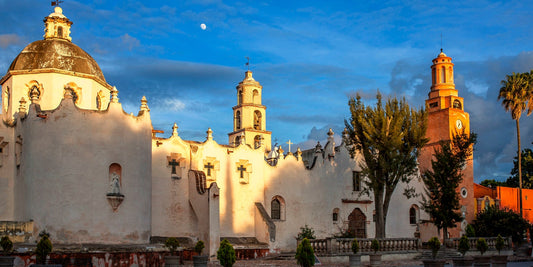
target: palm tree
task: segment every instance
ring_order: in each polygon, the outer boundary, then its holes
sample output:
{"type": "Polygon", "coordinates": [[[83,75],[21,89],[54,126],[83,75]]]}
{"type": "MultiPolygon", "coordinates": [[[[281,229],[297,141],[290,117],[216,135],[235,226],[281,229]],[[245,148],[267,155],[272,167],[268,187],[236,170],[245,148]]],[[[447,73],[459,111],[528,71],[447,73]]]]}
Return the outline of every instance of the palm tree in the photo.
{"type": "Polygon", "coordinates": [[[523,216],[522,205],[522,183],[521,160],[521,150],[520,133],[519,120],[523,112],[528,107],[527,117],[531,114],[533,105],[531,86],[531,79],[533,73],[514,73],[513,71],[512,75],[506,75],[506,80],[501,81],[502,86],[499,91],[498,100],[502,99],[502,105],[506,111],[511,113],[512,119],[516,121],[518,150],[518,166],[519,188],[519,203],[520,215],[523,216]]]}

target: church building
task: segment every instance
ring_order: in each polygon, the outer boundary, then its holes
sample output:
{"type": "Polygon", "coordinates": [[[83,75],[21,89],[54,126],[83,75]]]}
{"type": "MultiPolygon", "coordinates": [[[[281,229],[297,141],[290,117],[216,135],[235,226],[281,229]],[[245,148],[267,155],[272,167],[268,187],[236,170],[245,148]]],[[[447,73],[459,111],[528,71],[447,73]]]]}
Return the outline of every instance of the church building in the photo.
{"type": "MultiPolygon", "coordinates": [[[[2,121],[0,129],[0,224],[17,226],[24,231],[23,235],[12,235],[16,242],[34,242],[42,230],[49,232],[54,243],[71,244],[95,243],[106,244],[148,244],[157,237],[177,237],[190,240],[191,245],[200,239],[206,243],[206,253],[214,258],[221,239],[242,240],[275,252],[296,250],[296,237],[305,224],[314,229],[317,238],[325,238],[349,231],[359,238],[371,238],[375,236],[373,197],[361,193],[364,186],[361,172],[362,155],[351,157],[344,143],[335,144],[333,131],[329,131],[326,144],[307,150],[284,151],[271,143],[271,133],[268,129],[266,107],[262,102],[262,95],[269,92],[247,70],[235,90],[235,106],[227,108],[233,115],[233,127],[228,134],[228,144],[219,144],[213,139],[211,129],[206,129],[205,140],[184,140],[179,136],[178,125],[169,125],[173,133],[167,137],[159,137],[153,128],[147,98],[141,98],[137,115],[125,113],[119,100],[119,91],[107,82],[99,66],[91,56],[72,42],[70,35],[72,23],[58,6],[46,19],[44,39],[28,44],[13,61],[0,82],[2,90],[2,121]]],[[[469,129],[469,117],[453,83],[453,66],[451,58],[442,53],[433,62],[432,71],[433,83],[426,105],[429,112],[428,136],[431,140],[422,157],[421,168],[429,166],[433,147],[441,140],[449,139],[453,129],[469,129]]],[[[414,237],[430,219],[421,209],[421,197],[407,198],[402,193],[407,186],[422,194],[424,187],[420,177],[414,177],[409,185],[400,183],[392,198],[386,225],[387,237],[414,237]]],[[[464,215],[468,222],[473,218],[473,167],[470,161],[460,191],[463,198],[464,215]]]]}

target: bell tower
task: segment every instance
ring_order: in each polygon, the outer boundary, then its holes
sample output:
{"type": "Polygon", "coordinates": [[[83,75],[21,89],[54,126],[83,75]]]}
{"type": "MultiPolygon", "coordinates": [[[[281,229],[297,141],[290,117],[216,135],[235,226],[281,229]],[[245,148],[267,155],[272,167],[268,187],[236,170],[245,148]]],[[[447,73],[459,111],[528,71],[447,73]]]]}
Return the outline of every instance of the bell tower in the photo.
{"type": "MultiPolygon", "coordinates": [[[[428,144],[421,150],[420,167],[421,172],[431,168],[431,160],[435,150],[438,146],[440,141],[447,140],[451,140],[453,134],[465,131],[468,135],[470,132],[470,127],[469,114],[464,111],[464,102],[463,98],[458,96],[458,91],[455,87],[453,76],[453,67],[452,58],[443,53],[441,48],[439,55],[434,59],[431,67],[432,83],[428,98],[425,102],[428,115],[428,125],[426,135],[429,140],[428,144]]],[[[466,167],[462,170],[463,180],[457,189],[460,195],[460,199],[461,211],[465,220],[455,228],[449,229],[450,237],[460,237],[461,232],[464,232],[467,223],[471,223],[475,218],[475,214],[473,184],[473,160],[471,157],[467,162],[466,167]]]]}
{"type": "Polygon", "coordinates": [[[263,148],[267,151],[271,149],[271,132],[266,130],[266,107],[261,104],[262,86],[252,76],[252,71],[246,71],[244,80],[240,82],[236,88],[237,90],[237,105],[233,107],[233,115],[234,120],[233,127],[233,132],[229,133],[229,145],[238,146],[245,143],[255,149],[263,148]]]}

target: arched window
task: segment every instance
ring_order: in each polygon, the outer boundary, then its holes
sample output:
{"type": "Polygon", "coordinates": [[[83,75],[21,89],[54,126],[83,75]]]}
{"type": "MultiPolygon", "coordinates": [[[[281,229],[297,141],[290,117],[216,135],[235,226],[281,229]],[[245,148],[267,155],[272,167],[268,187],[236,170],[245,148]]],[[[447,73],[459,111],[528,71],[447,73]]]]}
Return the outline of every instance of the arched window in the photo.
{"type": "Polygon", "coordinates": [[[242,104],[243,99],[243,95],[242,90],[239,90],[238,93],[238,103],[239,105],[242,104]]]}
{"type": "Polygon", "coordinates": [[[63,36],[63,28],[62,27],[58,27],[57,32],[58,37],[62,38],[63,36]]]}
{"type": "Polygon", "coordinates": [[[462,109],[462,107],[461,102],[457,99],[456,98],[453,102],[453,108],[458,109],[462,109]]]}
{"type": "Polygon", "coordinates": [[[446,73],[445,69],[446,71],[445,67],[442,67],[441,72],[441,83],[446,83],[446,73]]]}
{"type": "Polygon", "coordinates": [[[448,76],[451,83],[453,83],[453,68],[451,67],[449,67],[448,76]]]}
{"type": "Polygon", "coordinates": [[[340,209],[336,208],[333,210],[332,217],[333,222],[337,222],[339,218],[338,219],[339,214],[339,210],[340,209]]]}
{"type": "Polygon", "coordinates": [[[271,205],[271,218],[274,220],[285,220],[285,202],[282,196],[277,195],[272,198],[271,205]]]}
{"type": "Polygon", "coordinates": [[[409,211],[409,220],[410,224],[417,224],[418,220],[418,206],[416,205],[412,205],[409,211]]]}
{"type": "Polygon", "coordinates": [[[235,138],[235,142],[234,145],[237,146],[239,145],[241,141],[241,137],[240,136],[236,136],[235,138]]]}
{"type": "Polygon", "coordinates": [[[257,130],[261,130],[262,119],[262,115],[260,111],[256,110],[254,113],[254,129],[257,130]]]}
{"type": "Polygon", "coordinates": [[[353,191],[361,191],[361,172],[356,171],[352,171],[352,181],[353,191]]]}
{"type": "Polygon", "coordinates": [[[253,93],[253,103],[256,104],[260,104],[260,99],[258,90],[254,90],[253,93]]]}
{"type": "Polygon", "coordinates": [[[275,220],[280,220],[281,218],[281,204],[278,199],[273,199],[271,205],[271,218],[275,220]]]}
{"type": "Polygon", "coordinates": [[[432,84],[435,84],[436,83],[435,78],[436,80],[436,68],[433,68],[432,73],[432,84]]]}
{"type": "Polygon", "coordinates": [[[489,209],[490,207],[490,201],[488,197],[484,199],[486,200],[484,202],[485,206],[485,209],[489,209]]]}
{"type": "Polygon", "coordinates": [[[241,115],[240,111],[237,111],[235,117],[235,124],[236,130],[241,129],[241,115]]]}
{"type": "Polygon", "coordinates": [[[259,135],[256,135],[254,139],[254,148],[257,149],[261,147],[262,139],[263,138],[259,135]]]}

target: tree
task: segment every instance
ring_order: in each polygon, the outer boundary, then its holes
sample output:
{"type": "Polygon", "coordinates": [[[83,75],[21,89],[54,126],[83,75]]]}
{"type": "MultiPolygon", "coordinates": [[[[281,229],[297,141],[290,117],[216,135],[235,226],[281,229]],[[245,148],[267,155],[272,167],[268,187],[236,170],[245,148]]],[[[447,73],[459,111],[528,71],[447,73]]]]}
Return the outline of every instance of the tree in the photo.
{"type": "MultiPolygon", "coordinates": [[[[522,184],[522,188],[533,189],[533,151],[528,148],[523,150],[522,149],[521,158],[521,164],[522,184]]],[[[515,157],[513,162],[514,166],[511,172],[512,176],[507,179],[506,184],[509,187],[519,187],[518,168],[518,157],[515,157]]]]}
{"type": "Polygon", "coordinates": [[[511,113],[512,119],[516,121],[517,135],[517,142],[518,150],[517,149],[518,160],[519,196],[519,201],[520,215],[522,216],[523,213],[522,208],[522,187],[521,158],[521,152],[520,129],[519,122],[522,112],[526,110],[526,105],[528,108],[527,116],[529,116],[533,110],[533,101],[531,101],[532,94],[531,91],[531,86],[532,75],[529,73],[514,73],[513,71],[512,75],[506,75],[506,80],[501,81],[502,86],[499,91],[498,100],[502,99],[502,105],[506,111],[511,113]]]}
{"type": "Polygon", "coordinates": [[[481,182],[480,185],[491,188],[496,188],[498,186],[508,186],[507,183],[507,182],[496,181],[495,179],[486,179],[481,182]]]}
{"type": "Polygon", "coordinates": [[[50,239],[49,238],[49,234],[44,231],[40,233],[41,238],[37,244],[35,252],[36,252],[36,259],[37,263],[41,263],[44,264],[46,260],[47,255],[51,253],[53,248],[53,246],[50,239]]]}
{"type": "Polygon", "coordinates": [[[465,131],[454,134],[451,140],[440,142],[440,147],[436,148],[432,162],[432,170],[425,171],[422,176],[425,186],[425,194],[422,205],[425,211],[431,216],[433,224],[439,229],[443,229],[443,236],[446,240],[448,228],[454,228],[458,222],[464,220],[460,211],[460,197],[456,189],[463,180],[463,175],[461,171],[473,153],[473,145],[475,144],[477,136],[473,133],[469,135],[465,131]]]}
{"type": "Polygon", "coordinates": [[[501,210],[493,205],[488,208],[481,211],[476,217],[473,223],[474,228],[477,236],[492,237],[499,235],[506,237],[512,236],[513,243],[521,242],[527,229],[529,229],[530,225],[527,220],[523,219],[520,215],[508,209],[501,210]]]}
{"type": "Polygon", "coordinates": [[[225,267],[232,267],[236,260],[235,250],[229,241],[225,239],[220,243],[220,246],[217,252],[217,259],[219,260],[221,265],[225,267]]]}
{"type": "Polygon", "coordinates": [[[385,224],[391,197],[399,182],[409,183],[412,178],[417,172],[417,159],[421,148],[429,141],[425,137],[427,126],[427,113],[422,109],[418,110],[410,108],[405,99],[399,101],[395,98],[389,98],[384,105],[379,91],[376,97],[377,101],[375,108],[364,106],[358,93],[356,99],[351,98],[349,102],[351,117],[349,121],[345,121],[347,132],[344,138],[352,157],[360,153],[365,161],[361,163],[362,173],[365,177],[364,182],[366,186],[363,190],[368,194],[373,193],[376,213],[376,238],[384,238],[386,234],[385,224]]]}
{"type": "Polygon", "coordinates": [[[295,257],[297,260],[298,265],[305,267],[307,267],[314,266],[315,260],[314,252],[309,240],[305,237],[298,246],[297,249],[297,253],[296,251],[295,257]]]}

